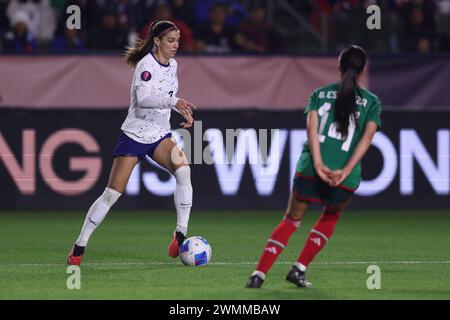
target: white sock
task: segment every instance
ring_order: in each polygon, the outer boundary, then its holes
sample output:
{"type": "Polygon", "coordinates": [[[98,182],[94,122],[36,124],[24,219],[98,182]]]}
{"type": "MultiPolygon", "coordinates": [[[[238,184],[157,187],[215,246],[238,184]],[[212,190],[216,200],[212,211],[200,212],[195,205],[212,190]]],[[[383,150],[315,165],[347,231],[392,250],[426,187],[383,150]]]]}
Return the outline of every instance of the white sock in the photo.
{"type": "Polygon", "coordinates": [[[302,272],[305,272],[307,269],[307,267],[302,264],[298,262],[295,262],[294,265],[295,266],[302,272]]]}
{"type": "Polygon", "coordinates": [[[101,196],[93,203],[89,210],[85,219],[84,224],[81,231],[79,236],[76,242],[77,245],[85,247],[87,244],[91,235],[98,226],[104,219],[110,209],[118,199],[121,195],[121,193],[113,189],[105,188],[105,190],[101,196]]]}
{"type": "Polygon", "coordinates": [[[190,212],[192,205],[193,191],[191,183],[190,175],[191,171],[189,166],[184,166],[177,169],[174,174],[176,181],[176,186],[174,196],[174,200],[175,206],[177,213],[177,224],[176,231],[179,231],[186,235],[189,221],[190,212]]]}
{"type": "Polygon", "coordinates": [[[265,280],[265,273],[264,273],[260,271],[256,270],[250,275],[252,276],[256,275],[258,276],[263,280],[265,280]]]}

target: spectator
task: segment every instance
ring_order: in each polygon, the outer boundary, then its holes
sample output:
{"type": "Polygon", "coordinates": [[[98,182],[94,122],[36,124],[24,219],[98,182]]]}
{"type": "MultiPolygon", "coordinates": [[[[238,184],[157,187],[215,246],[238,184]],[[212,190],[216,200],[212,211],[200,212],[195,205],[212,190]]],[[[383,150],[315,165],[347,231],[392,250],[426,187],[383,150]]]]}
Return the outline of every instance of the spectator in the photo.
{"type": "Polygon", "coordinates": [[[155,6],[155,10],[153,15],[148,23],[142,29],[139,34],[139,39],[145,39],[148,33],[150,25],[154,21],[158,21],[167,20],[173,22],[177,27],[180,31],[181,35],[181,39],[179,51],[184,52],[193,52],[195,49],[195,43],[192,30],[190,28],[185,22],[176,18],[172,14],[172,9],[170,5],[165,1],[158,1],[155,6]]]}
{"type": "Polygon", "coordinates": [[[131,0],[117,0],[117,2],[115,5],[117,12],[118,20],[118,24],[120,28],[128,32],[131,29],[132,25],[132,5],[131,0]]]}
{"type": "MultiPolygon", "coordinates": [[[[75,5],[79,7],[81,12],[82,12],[81,17],[81,32],[86,33],[97,28],[100,24],[100,20],[99,18],[102,14],[101,10],[97,2],[92,0],[66,0],[65,8],[70,7],[68,6],[75,5]]],[[[64,13],[60,18],[65,21],[67,17],[64,13]]],[[[61,23],[61,21],[58,22],[61,23]]]]}
{"type": "Polygon", "coordinates": [[[243,36],[238,38],[238,43],[246,52],[257,53],[269,53],[278,52],[283,47],[281,36],[266,19],[266,11],[264,7],[257,5],[250,9],[248,20],[239,27],[239,33],[243,36]]]}
{"type": "Polygon", "coordinates": [[[450,15],[450,0],[441,0],[437,2],[437,7],[439,14],[446,15],[450,15]]]}
{"type": "Polygon", "coordinates": [[[50,5],[48,0],[12,0],[9,4],[7,10],[7,15],[10,21],[17,11],[25,12],[28,16],[29,20],[28,32],[41,43],[49,43],[53,38],[56,27],[56,16],[54,10],[50,5]]]}
{"type": "Polygon", "coordinates": [[[195,15],[195,19],[197,26],[201,26],[207,23],[208,21],[212,6],[218,2],[217,0],[196,0],[195,3],[194,7],[195,15]]]}
{"type": "Polygon", "coordinates": [[[132,17],[133,15],[134,26],[136,30],[142,30],[147,24],[150,18],[152,10],[158,0],[135,0],[135,2],[133,6],[133,10],[132,17]]]}
{"type": "Polygon", "coordinates": [[[33,35],[29,31],[29,27],[31,23],[28,13],[24,11],[15,11],[11,18],[11,30],[5,34],[2,43],[3,48],[4,52],[15,53],[35,53],[37,50],[37,44],[36,40],[33,35]]]}
{"type": "Polygon", "coordinates": [[[196,23],[194,13],[194,2],[196,1],[188,0],[173,0],[172,5],[173,17],[179,20],[182,20],[186,22],[191,29],[196,26],[195,25],[196,23]]]}
{"type": "Polygon", "coordinates": [[[411,0],[413,1],[409,2],[406,8],[410,10],[414,9],[418,9],[422,12],[424,19],[423,19],[426,26],[435,30],[435,20],[436,8],[435,1],[427,0],[411,0]]]}
{"type": "Polygon", "coordinates": [[[213,7],[217,4],[223,5],[227,13],[226,24],[235,27],[243,20],[246,14],[245,8],[241,1],[233,0],[196,0],[194,8],[195,14],[195,19],[198,25],[203,25],[208,22],[210,12],[213,7]]]}
{"type": "Polygon", "coordinates": [[[242,39],[239,41],[239,36],[233,28],[225,24],[227,16],[227,10],[225,6],[220,4],[216,4],[211,8],[209,22],[199,28],[196,35],[197,41],[197,48],[198,52],[213,53],[218,53],[222,54],[226,53],[230,53],[237,48],[236,44],[238,41],[242,43],[242,39]]]}
{"type": "MultiPolygon", "coordinates": [[[[76,34],[80,41],[80,45],[83,44],[82,47],[86,47],[89,39],[89,34],[96,31],[100,25],[100,21],[99,17],[103,14],[102,13],[98,5],[97,1],[87,0],[66,0],[65,4],[65,8],[74,5],[80,7],[81,15],[81,29],[77,30],[76,34]]],[[[64,12],[59,18],[58,25],[57,38],[59,38],[57,43],[53,42],[52,48],[58,50],[62,50],[60,46],[65,46],[62,42],[61,44],[62,38],[66,37],[64,29],[65,29],[67,16],[64,12]]]]}
{"type": "Polygon", "coordinates": [[[83,51],[86,49],[85,45],[85,41],[80,31],[76,29],[69,29],[63,26],[61,32],[54,38],[51,49],[55,52],[78,52],[83,51]]]}
{"type": "Polygon", "coordinates": [[[246,17],[247,12],[245,7],[242,3],[242,1],[231,0],[227,0],[222,3],[226,6],[227,10],[227,15],[226,24],[235,27],[235,28],[239,26],[246,17]]]}
{"type": "Polygon", "coordinates": [[[133,5],[132,0],[108,0],[110,1],[103,0],[105,3],[97,2],[100,6],[101,10],[109,12],[116,16],[117,28],[119,29],[119,33],[126,36],[126,41],[128,45],[133,45],[132,41],[136,40],[137,34],[134,26],[133,15],[133,5]]]}
{"type": "Polygon", "coordinates": [[[93,30],[88,34],[88,46],[90,49],[107,50],[122,50],[127,44],[128,36],[126,32],[120,28],[115,11],[106,11],[101,18],[101,25],[93,30]]]}
{"type": "Polygon", "coordinates": [[[434,43],[436,36],[434,31],[432,27],[424,23],[424,15],[421,9],[417,8],[414,8],[409,15],[409,19],[406,23],[407,28],[406,29],[404,43],[404,49],[408,51],[414,51],[426,54],[434,49],[434,43]]]}

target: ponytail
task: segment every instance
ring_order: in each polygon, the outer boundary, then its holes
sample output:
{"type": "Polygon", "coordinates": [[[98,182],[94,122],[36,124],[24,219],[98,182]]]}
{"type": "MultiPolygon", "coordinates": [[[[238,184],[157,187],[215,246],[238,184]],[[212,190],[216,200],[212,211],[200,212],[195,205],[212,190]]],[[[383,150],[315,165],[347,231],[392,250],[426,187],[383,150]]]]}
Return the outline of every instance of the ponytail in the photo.
{"type": "Polygon", "coordinates": [[[153,40],[154,36],[150,36],[143,40],[138,40],[136,46],[134,47],[128,47],[127,45],[124,55],[125,60],[126,64],[133,68],[136,67],[137,63],[147,54],[152,51],[153,47],[153,40]]]}
{"type": "Polygon", "coordinates": [[[365,51],[361,47],[355,46],[351,46],[342,52],[339,58],[339,66],[342,77],[339,87],[335,104],[335,110],[334,119],[337,123],[337,131],[342,134],[343,139],[346,139],[348,135],[348,130],[352,116],[357,125],[356,110],[357,110],[356,101],[357,77],[363,70],[365,65],[366,57],[365,51]]]}
{"type": "Polygon", "coordinates": [[[153,51],[155,37],[161,38],[166,32],[173,30],[178,30],[174,23],[167,21],[155,21],[149,26],[149,31],[145,39],[143,41],[142,39],[138,40],[135,47],[126,47],[124,54],[125,63],[132,67],[136,67],[137,63],[145,56],[149,53],[153,51]]]}
{"type": "Polygon", "coordinates": [[[350,122],[350,116],[354,115],[356,111],[356,97],[355,93],[356,85],[356,79],[357,73],[355,69],[351,68],[346,71],[342,78],[341,84],[340,84],[335,104],[335,113],[334,118],[337,123],[337,131],[341,133],[344,140],[348,134],[348,129],[350,122]]]}

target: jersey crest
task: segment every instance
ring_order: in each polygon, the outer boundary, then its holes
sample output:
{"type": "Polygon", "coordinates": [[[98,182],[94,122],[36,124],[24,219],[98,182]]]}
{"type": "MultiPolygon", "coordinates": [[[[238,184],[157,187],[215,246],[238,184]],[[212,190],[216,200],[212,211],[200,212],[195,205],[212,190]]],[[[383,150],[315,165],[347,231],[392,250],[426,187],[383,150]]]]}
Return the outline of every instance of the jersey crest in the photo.
{"type": "Polygon", "coordinates": [[[146,82],[150,80],[151,78],[152,77],[150,72],[148,71],[143,71],[141,74],[141,80],[146,81],[146,82]]]}

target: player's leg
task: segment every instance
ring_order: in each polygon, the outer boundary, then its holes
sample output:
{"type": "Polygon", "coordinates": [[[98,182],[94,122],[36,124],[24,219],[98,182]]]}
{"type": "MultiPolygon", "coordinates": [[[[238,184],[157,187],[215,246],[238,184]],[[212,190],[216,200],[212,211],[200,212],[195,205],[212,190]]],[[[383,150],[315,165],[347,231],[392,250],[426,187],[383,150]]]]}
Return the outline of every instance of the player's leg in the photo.
{"type": "Polygon", "coordinates": [[[173,140],[169,138],[165,138],[159,143],[151,157],[159,164],[171,172],[175,176],[176,184],[174,195],[174,200],[177,216],[177,224],[173,234],[172,240],[168,249],[170,256],[174,258],[178,256],[178,251],[179,247],[186,237],[191,208],[192,206],[193,191],[191,181],[191,173],[189,164],[183,152],[173,140]]]}
{"type": "Polygon", "coordinates": [[[310,264],[320,251],[322,250],[333,234],[336,225],[344,209],[349,205],[352,192],[338,188],[324,187],[325,191],[323,196],[325,204],[323,212],[313,227],[298,258],[287,277],[287,280],[294,283],[300,287],[308,287],[311,285],[304,276],[305,273],[310,264]]]}
{"type": "Polygon", "coordinates": [[[256,268],[247,282],[246,287],[249,288],[260,288],[265,279],[266,275],[288,243],[289,239],[298,228],[305,213],[310,204],[306,201],[300,201],[296,199],[293,192],[291,192],[289,198],[287,210],[282,220],[275,228],[272,232],[263,251],[256,268]]]}
{"type": "Polygon", "coordinates": [[[305,213],[311,203],[319,200],[321,183],[316,179],[309,179],[296,174],[293,184],[293,190],[290,195],[286,212],[282,220],[273,231],[262,254],[255,270],[247,283],[246,287],[253,288],[259,288],[265,278],[265,276],[287,244],[289,239],[298,228],[305,213]]]}
{"type": "Polygon", "coordinates": [[[349,203],[348,201],[339,205],[325,206],[323,212],[311,230],[303,249],[300,254],[297,260],[296,265],[301,271],[305,271],[318,253],[322,250],[333,234],[336,225],[341,216],[342,212],[349,203]]]}
{"type": "Polygon", "coordinates": [[[132,171],[138,161],[138,157],[127,157],[119,156],[114,159],[107,186],[101,196],[93,203],[89,209],[79,236],[74,245],[68,257],[68,264],[73,265],[79,265],[81,262],[85,247],[87,246],[89,239],[94,231],[104,219],[108,212],[124,191],[132,171]]]}

